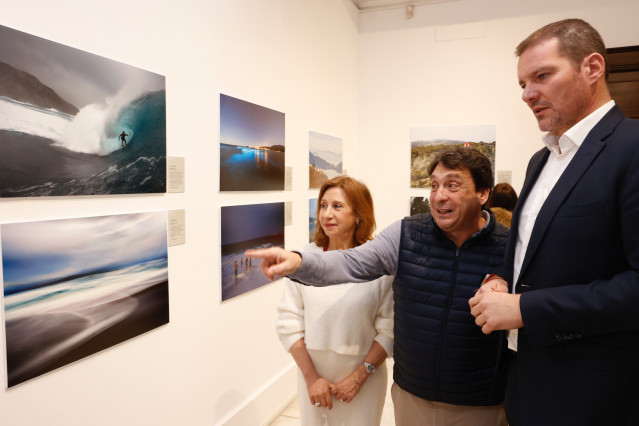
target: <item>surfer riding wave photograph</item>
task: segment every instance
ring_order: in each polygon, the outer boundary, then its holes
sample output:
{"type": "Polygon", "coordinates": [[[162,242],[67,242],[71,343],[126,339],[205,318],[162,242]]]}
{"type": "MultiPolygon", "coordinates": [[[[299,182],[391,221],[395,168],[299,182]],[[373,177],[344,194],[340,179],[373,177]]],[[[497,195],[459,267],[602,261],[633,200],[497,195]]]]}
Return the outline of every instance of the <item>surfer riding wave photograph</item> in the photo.
{"type": "Polygon", "coordinates": [[[162,193],[166,191],[166,97],[164,76],[147,71],[6,27],[0,27],[0,197],[23,197],[146,193],[162,193]]]}

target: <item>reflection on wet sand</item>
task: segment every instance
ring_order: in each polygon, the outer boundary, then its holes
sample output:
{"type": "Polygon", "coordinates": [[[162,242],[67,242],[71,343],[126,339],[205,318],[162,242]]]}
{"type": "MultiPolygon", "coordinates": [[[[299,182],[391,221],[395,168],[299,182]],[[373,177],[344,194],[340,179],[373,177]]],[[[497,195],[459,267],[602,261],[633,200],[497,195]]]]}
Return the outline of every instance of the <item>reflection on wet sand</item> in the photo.
{"type": "Polygon", "coordinates": [[[50,286],[48,295],[42,295],[42,289],[30,301],[22,294],[7,297],[6,333],[8,382],[10,387],[122,342],[164,324],[168,323],[168,287],[166,261],[163,268],[154,265],[142,270],[116,271],[101,275],[99,282],[84,279],[84,287],[77,285],[71,291],[67,282],[50,286]],[[18,303],[11,300],[20,297],[18,303]]]}

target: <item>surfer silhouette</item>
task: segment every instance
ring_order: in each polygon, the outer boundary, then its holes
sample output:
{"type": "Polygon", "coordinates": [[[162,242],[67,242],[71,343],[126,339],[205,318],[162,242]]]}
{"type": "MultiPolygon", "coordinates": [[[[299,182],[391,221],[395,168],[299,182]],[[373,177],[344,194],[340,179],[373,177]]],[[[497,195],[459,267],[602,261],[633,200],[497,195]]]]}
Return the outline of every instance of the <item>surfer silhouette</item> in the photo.
{"type": "Polygon", "coordinates": [[[126,136],[129,136],[123,130],[119,137],[121,141],[122,148],[123,148],[127,145],[126,136]]]}

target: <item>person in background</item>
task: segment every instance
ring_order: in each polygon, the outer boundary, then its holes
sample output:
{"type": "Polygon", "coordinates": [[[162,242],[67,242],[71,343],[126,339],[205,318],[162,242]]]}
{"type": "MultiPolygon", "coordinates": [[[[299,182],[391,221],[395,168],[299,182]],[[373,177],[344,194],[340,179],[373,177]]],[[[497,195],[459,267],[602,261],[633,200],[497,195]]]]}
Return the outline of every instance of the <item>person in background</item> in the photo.
{"type": "Polygon", "coordinates": [[[486,205],[495,215],[496,220],[500,223],[509,228],[511,225],[512,213],[516,205],[518,197],[516,192],[510,184],[506,183],[498,183],[493,189],[486,205]]]}
{"type": "MultiPolygon", "coordinates": [[[[379,425],[387,391],[387,372],[385,359],[393,354],[393,324],[392,277],[384,276],[362,284],[347,284],[326,288],[309,287],[285,279],[283,297],[278,307],[277,333],[285,348],[290,352],[299,368],[298,377],[298,396],[302,425],[379,425]]],[[[339,176],[324,183],[319,191],[315,242],[301,250],[307,253],[350,249],[372,239],[375,223],[372,198],[365,185],[347,176],[339,176]]]]}
{"type": "Polygon", "coordinates": [[[568,19],[549,24],[531,34],[515,49],[519,59],[517,69],[523,100],[531,109],[541,130],[547,132],[543,139],[545,146],[531,157],[513,221],[506,257],[504,278],[512,284],[511,292],[480,291],[469,302],[477,324],[486,334],[498,330],[509,330],[509,347],[515,352],[509,376],[506,402],[509,421],[512,426],[622,426],[639,425],[639,196],[639,121],[627,118],[611,98],[607,83],[606,48],[600,35],[591,25],[581,19],[568,19]]]}
{"type": "Polygon", "coordinates": [[[474,148],[455,146],[440,150],[428,167],[431,178],[430,213],[408,217],[387,227],[374,239],[356,248],[322,253],[296,253],[277,248],[247,251],[247,257],[263,258],[260,266],[264,274],[271,279],[276,275],[285,275],[313,286],[337,284],[346,281],[363,282],[385,274],[395,276],[393,287],[394,311],[394,383],[391,390],[396,426],[505,426],[504,395],[507,368],[505,338],[500,334],[484,335],[476,326],[467,301],[481,287],[492,286],[497,280],[486,272],[502,266],[509,229],[495,221],[493,213],[483,209],[494,183],[490,159],[474,148]]]}

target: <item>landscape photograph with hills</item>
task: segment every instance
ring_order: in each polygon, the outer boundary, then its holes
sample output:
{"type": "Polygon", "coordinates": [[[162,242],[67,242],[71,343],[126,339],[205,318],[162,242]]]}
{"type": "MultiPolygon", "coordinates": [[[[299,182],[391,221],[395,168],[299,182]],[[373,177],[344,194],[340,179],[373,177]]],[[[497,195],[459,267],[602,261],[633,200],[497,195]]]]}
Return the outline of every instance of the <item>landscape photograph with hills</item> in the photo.
{"type": "Polygon", "coordinates": [[[459,126],[438,126],[411,128],[410,134],[411,148],[411,177],[410,188],[430,188],[431,184],[428,166],[439,151],[448,146],[460,146],[474,148],[480,151],[490,159],[494,176],[495,168],[496,125],[461,125],[459,126]]]}

